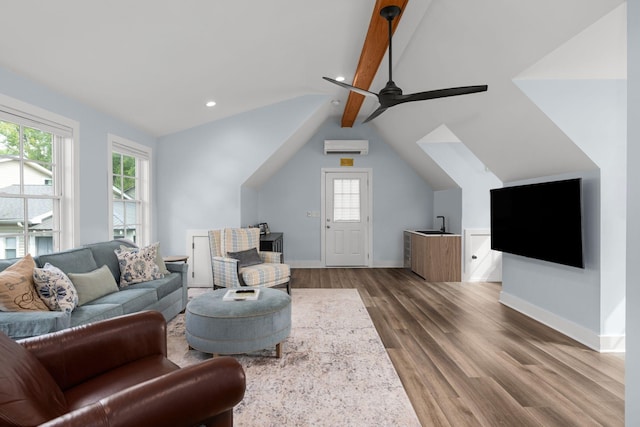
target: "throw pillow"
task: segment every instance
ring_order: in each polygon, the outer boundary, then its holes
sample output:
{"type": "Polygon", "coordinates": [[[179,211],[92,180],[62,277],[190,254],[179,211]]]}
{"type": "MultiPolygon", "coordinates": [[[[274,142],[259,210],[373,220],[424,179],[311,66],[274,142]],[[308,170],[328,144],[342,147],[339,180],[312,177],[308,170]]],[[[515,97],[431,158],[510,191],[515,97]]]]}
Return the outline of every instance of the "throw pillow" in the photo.
{"type": "Polygon", "coordinates": [[[157,249],[157,245],[151,245],[143,248],[127,248],[126,250],[118,249],[114,251],[118,259],[120,270],[120,287],[125,287],[132,284],[158,279],[164,277],[156,263],[157,249]]]}
{"type": "Polygon", "coordinates": [[[34,286],[33,275],[35,267],[35,262],[29,253],[25,257],[8,267],[0,273],[0,311],[50,311],[37,294],[34,286]]]}
{"type": "MultiPolygon", "coordinates": [[[[155,262],[159,269],[159,272],[164,275],[171,273],[166,267],[166,265],[162,257],[160,250],[160,246],[159,241],[149,246],[156,246],[157,256],[156,254],[155,262]]],[[[122,250],[136,250],[140,248],[121,245],[120,248],[122,250]]]]}
{"type": "Polygon", "coordinates": [[[101,267],[88,273],[69,273],[68,276],[72,282],[77,291],[78,297],[78,306],[81,306],[98,298],[118,291],[119,289],[111,272],[106,264],[101,267]]]}
{"type": "Polygon", "coordinates": [[[256,248],[255,247],[250,249],[242,251],[234,252],[228,252],[227,255],[228,257],[236,259],[239,261],[239,267],[245,267],[259,264],[263,263],[256,248]]]}
{"type": "Polygon", "coordinates": [[[58,268],[47,262],[43,268],[34,268],[33,277],[37,293],[50,310],[57,311],[72,312],[78,304],[78,294],[73,284],[67,275],[58,268]]]}

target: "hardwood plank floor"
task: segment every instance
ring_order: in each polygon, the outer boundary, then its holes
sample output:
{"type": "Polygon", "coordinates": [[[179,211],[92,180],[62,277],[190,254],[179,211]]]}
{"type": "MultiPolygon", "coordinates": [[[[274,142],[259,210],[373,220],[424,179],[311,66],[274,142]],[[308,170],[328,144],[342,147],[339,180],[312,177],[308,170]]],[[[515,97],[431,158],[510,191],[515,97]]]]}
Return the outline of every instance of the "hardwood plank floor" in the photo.
{"type": "Polygon", "coordinates": [[[499,303],[500,283],[427,282],[406,269],[292,269],[292,288],[354,288],[358,290],[422,424],[431,426],[624,426],[624,356],[617,354],[600,354],[565,336],[499,303]]]}

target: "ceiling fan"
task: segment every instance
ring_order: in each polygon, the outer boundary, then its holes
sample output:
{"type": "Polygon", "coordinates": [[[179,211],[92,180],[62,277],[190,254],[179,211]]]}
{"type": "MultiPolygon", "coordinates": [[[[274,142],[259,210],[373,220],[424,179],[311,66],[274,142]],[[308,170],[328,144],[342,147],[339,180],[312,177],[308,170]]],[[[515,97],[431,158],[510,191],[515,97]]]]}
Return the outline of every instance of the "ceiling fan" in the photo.
{"type": "Polygon", "coordinates": [[[371,92],[324,76],[323,79],[340,86],[365,96],[374,97],[378,99],[380,105],[370,116],[365,119],[363,123],[367,123],[377,117],[390,107],[407,102],[419,101],[487,91],[488,85],[466,86],[434,90],[404,95],[401,89],[393,82],[392,75],[392,21],[399,15],[401,11],[400,7],[393,5],[384,7],[380,11],[380,15],[388,21],[388,32],[389,44],[388,67],[389,79],[384,88],[378,93],[371,92]]]}

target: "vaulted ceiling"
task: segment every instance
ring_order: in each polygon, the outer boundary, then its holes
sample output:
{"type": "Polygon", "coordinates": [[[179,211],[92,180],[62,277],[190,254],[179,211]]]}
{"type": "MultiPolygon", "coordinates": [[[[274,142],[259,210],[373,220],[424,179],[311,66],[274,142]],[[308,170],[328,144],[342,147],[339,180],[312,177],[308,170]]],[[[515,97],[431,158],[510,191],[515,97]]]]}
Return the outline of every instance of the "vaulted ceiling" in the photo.
{"type": "MultiPolygon", "coordinates": [[[[198,0],[113,0],[109,1],[61,0],[46,2],[34,0],[0,0],[3,13],[0,65],[157,136],[161,136],[307,94],[325,94],[328,100],[340,100],[340,106],[323,109],[323,114],[341,117],[349,92],[320,79],[342,75],[352,83],[376,0],[269,1],[237,0],[224,3],[198,0]],[[211,109],[203,106],[210,98],[218,103],[211,109]]],[[[435,189],[456,186],[416,143],[443,123],[503,181],[591,168],[594,164],[515,86],[513,79],[621,4],[623,0],[546,0],[523,2],[504,0],[409,0],[394,36],[394,80],[407,93],[457,86],[489,84],[489,92],[402,105],[392,108],[370,123],[435,189]]],[[[370,88],[376,93],[387,81],[386,56],[370,88]]],[[[377,107],[375,101],[365,100],[354,127],[377,107]]]]}

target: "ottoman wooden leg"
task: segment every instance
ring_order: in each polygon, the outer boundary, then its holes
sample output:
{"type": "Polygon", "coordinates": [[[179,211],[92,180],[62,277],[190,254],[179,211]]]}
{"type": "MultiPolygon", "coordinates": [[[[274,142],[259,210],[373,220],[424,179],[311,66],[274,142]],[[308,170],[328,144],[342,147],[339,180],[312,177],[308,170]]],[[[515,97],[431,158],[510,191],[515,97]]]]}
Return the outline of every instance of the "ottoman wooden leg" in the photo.
{"type": "Polygon", "coordinates": [[[281,342],[277,344],[276,345],[276,356],[277,358],[281,358],[282,356],[282,342],[281,342]]]}

